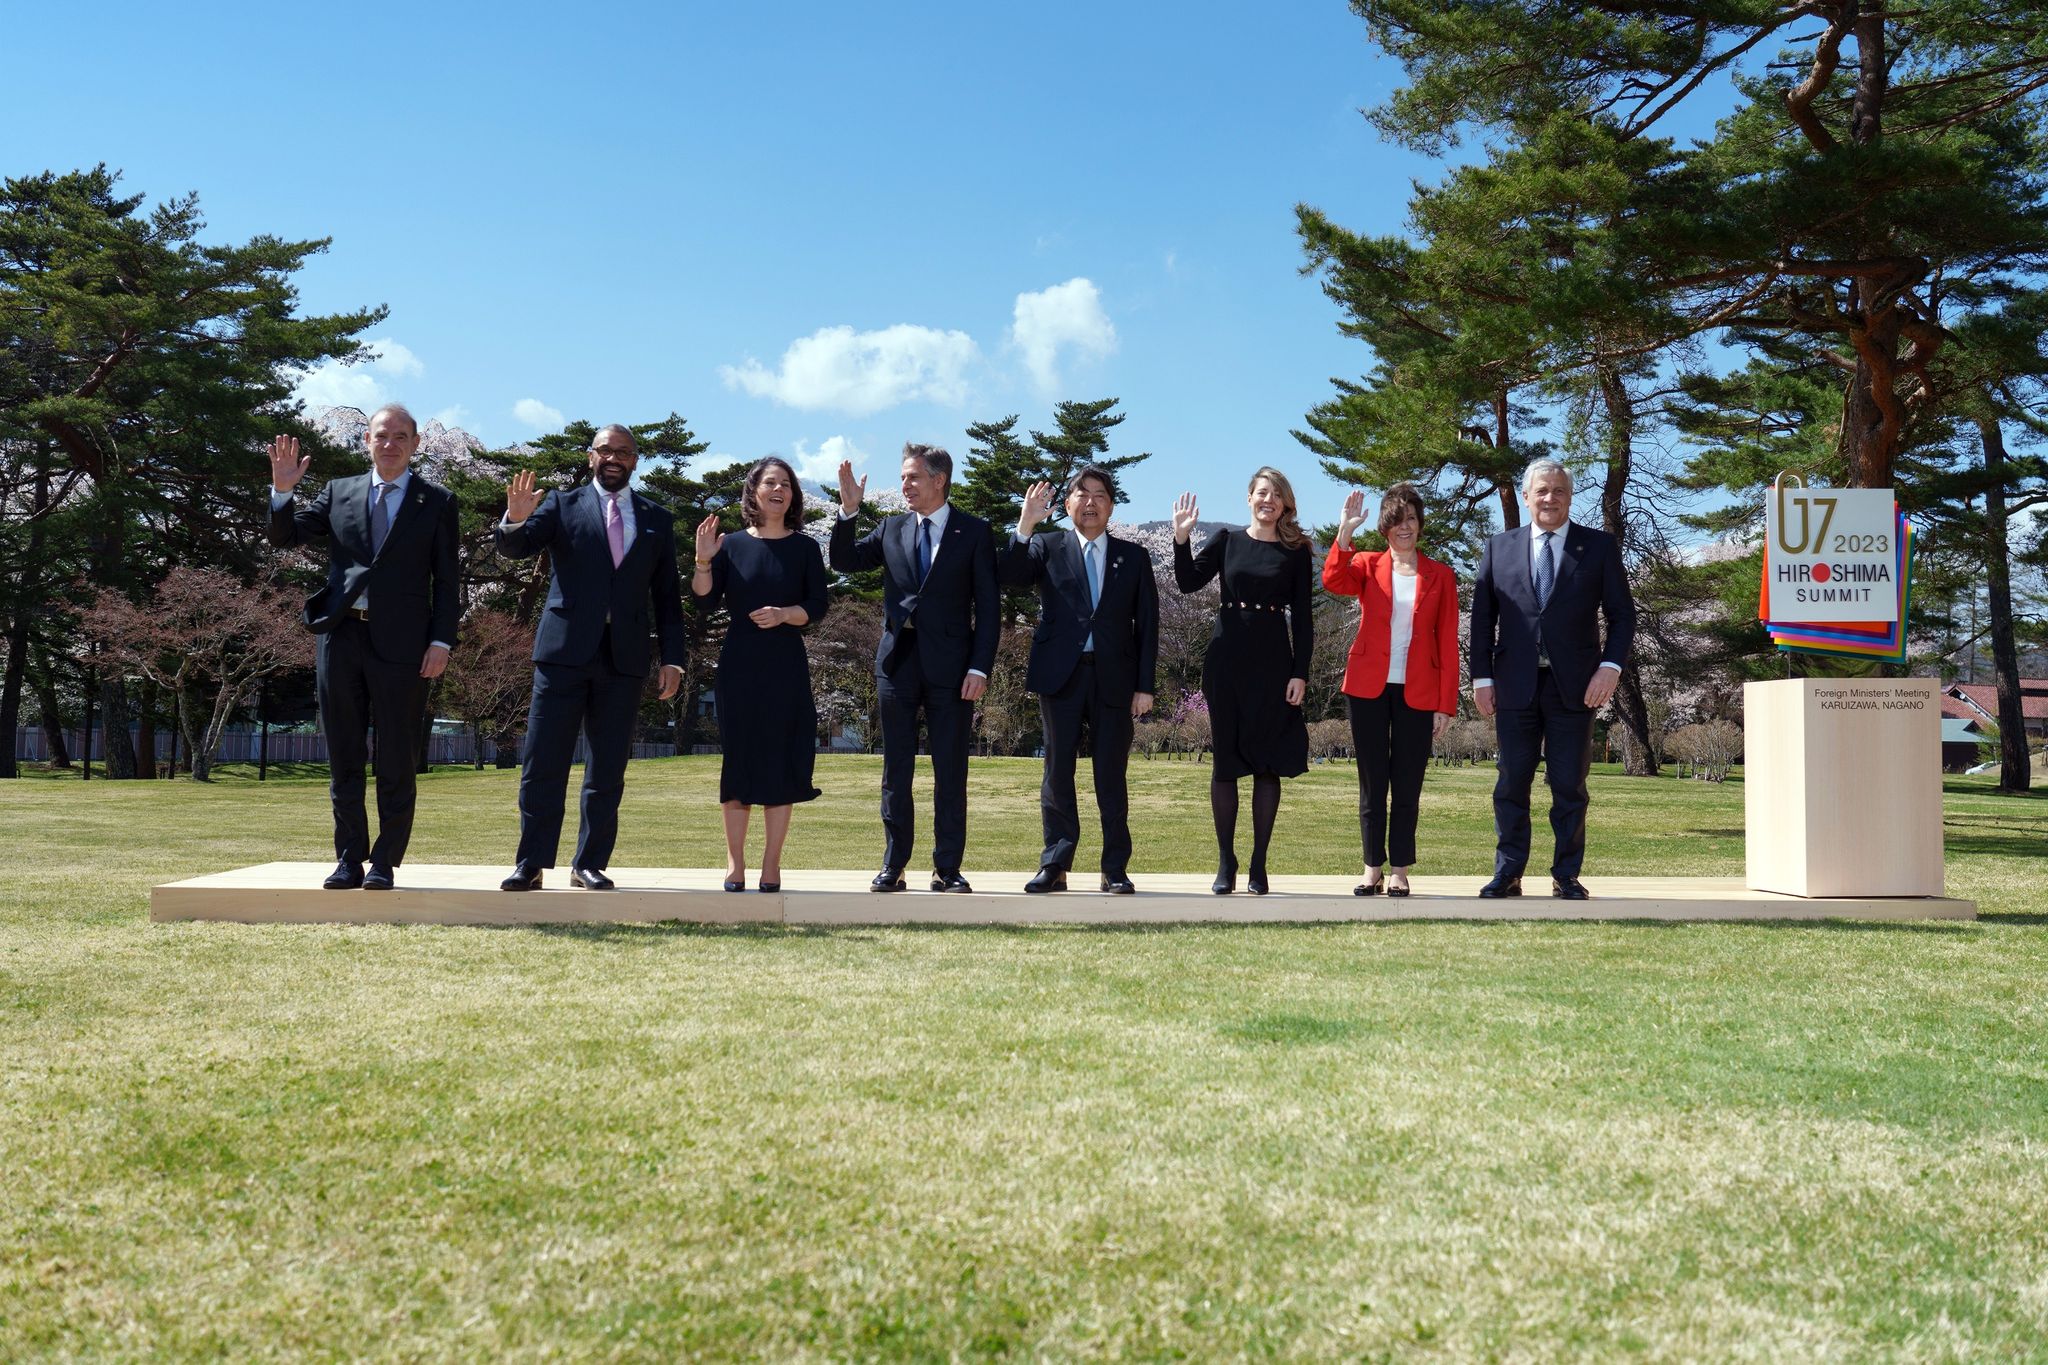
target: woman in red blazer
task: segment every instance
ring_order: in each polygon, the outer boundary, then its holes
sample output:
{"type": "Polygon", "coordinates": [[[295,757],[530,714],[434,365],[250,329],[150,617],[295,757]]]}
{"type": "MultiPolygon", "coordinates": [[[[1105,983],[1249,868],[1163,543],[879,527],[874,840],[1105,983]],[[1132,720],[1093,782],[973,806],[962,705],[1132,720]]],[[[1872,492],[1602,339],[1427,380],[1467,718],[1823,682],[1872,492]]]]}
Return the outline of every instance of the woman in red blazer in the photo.
{"type": "Polygon", "coordinates": [[[1353,890],[1356,895],[1409,895],[1408,869],[1416,859],[1415,839],[1421,786],[1433,741],[1456,713],[1460,681],[1458,588],[1453,570],[1417,551],[1425,508],[1413,485],[1400,482],[1385,492],[1377,525],[1389,548],[1384,551],[1352,552],[1350,538],[1364,518],[1364,493],[1350,493],[1323,571],[1323,586],[1332,593],[1359,597],[1360,623],[1348,656],[1344,682],[1360,784],[1360,820],[1367,880],[1353,890]],[[1382,877],[1391,853],[1391,872],[1382,877]]]}

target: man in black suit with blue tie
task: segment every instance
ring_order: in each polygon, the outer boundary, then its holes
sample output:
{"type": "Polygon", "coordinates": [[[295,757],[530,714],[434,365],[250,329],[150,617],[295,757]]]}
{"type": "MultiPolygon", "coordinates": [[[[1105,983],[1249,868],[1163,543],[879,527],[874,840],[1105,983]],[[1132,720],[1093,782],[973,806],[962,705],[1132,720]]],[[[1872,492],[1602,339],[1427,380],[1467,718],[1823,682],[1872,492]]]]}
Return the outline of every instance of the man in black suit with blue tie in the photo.
{"type": "Polygon", "coordinates": [[[311,463],[294,437],[277,437],[271,446],[272,486],[267,535],[280,548],[324,540],[329,550],[328,582],[307,599],[302,620],[316,635],[317,697],[329,757],[337,866],[322,884],[328,889],[390,890],[409,841],[416,803],[416,782],[428,686],[446,667],[458,622],[457,511],[451,494],[409,470],[420,441],[417,422],[403,405],[389,404],[372,413],[365,440],[373,471],[329,481],[307,507],[298,506],[293,492],[311,463]],[[372,843],[365,808],[365,775],[371,729],[376,732],[378,832],[372,843]]]}
{"type": "Polygon", "coordinates": [[[517,474],[508,488],[506,514],[495,532],[499,552],[514,559],[550,553],[550,585],[533,644],[535,671],[519,791],[521,833],[514,872],[500,884],[508,892],[540,889],[544,870],[556,866],[564,812],[566,784],[579,730],[587,740],[579,836],[571,867],[571,883],[588,891],[613,889],[605,870],[616,843],[617,817],[640,699],[651,661],[650,629],[660,637],[660,699],[670,699],[680,686],[686,639],[671,514],[627,487],[637,462],[637,442],[630,429],[613,423],[595,431],[589,451],[590,482],[543,499],[531,471],[517,474]]]}
{"type": "Polygon", "coordinates": [[[987,522],[948,503],[952,458],[941,448],[911,443],[904,446],[900,490],[911,511],[886,518],[865,536],[855,537],[854,520],[864,497],[866,478],[855,480],[850,461],[839,465],[840,511],[829,538],[829,563],[838,573],[884,570],[884,631],[875,659],[884,753],[882,796],[885,849],[882,869],[870,884],[874,892],[905,890],[904,870],[915,846],[911,790],[920,713],[928,731],[935,781],[933,891],[964,892],[972,889],[960,872],[966,834],[966,783],[973,702],[984,693],[1001,628],[993,536],[987,522]]]}
{"type": "Polygon", "coordinates": [[[1469,656],[1476,708],[1495,720],[1500,754],[1494,800],[1497,845],[1495,877],[1478,893],[1487,899],[1522,895],[1520,881],[1531,851],[1530,798],[1537,758],[1542,757],[1551,794],[1551,822],[1554,836],[1553,895],[1583,901],[1589,894],[1579,879],[1584,851],[1594,713],[1611,698],[1632,643],[1636,616],[1619,545],[1614,536],[1569,521],[1573,479],[1556,460],[1539,459],[1527,467],[1522,488],[1531,523],[1492,537],[1483,551],[1472,594],[1469,656]]]}
{"type": "Polygon", "coordinates": [[[1106,529],[1115,498],[1111,476],[1092,464],[1072,475],[1065,502],[1071,529],[1033,533],[1051,505],[1052,487],[1041,481],[1028,489],[1015,533],[999,558],[999,574],[1006,585],[1037,585],[1042,608],[1029,655],[1027,687],[1039,696],[1045,753],[1040,809],[1044,842],[1039,870],[1023,888],[1032,894],[1065,890],[1080,834],[1075,774],[1082,729],[1091,731],[1093,775],[1103,837],[1100,865],[1101,890],[1126,895],[1135,891],[1127,873],[1132,844],[1128,820],[1127,767],[1136,718],[1151,710],[1155,686],[1159,602],[1151,557],[1145,547],[1110,536],[1106,529]]]}

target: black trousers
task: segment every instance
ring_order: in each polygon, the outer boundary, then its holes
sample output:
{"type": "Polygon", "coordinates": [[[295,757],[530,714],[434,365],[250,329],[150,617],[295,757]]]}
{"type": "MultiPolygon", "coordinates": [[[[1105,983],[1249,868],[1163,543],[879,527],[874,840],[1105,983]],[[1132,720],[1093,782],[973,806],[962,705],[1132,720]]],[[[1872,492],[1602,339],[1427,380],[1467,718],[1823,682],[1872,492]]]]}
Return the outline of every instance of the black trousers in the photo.
{"type": "Polygon", "coordinates": [[[1406,703],[1403,684],[1388,684],[1377,698],[1346,697],[1359,781],[1359,815],[1365,868],[1374,869],[1389,863],[1396,867],[1410,867],[1417,861],[1416,840],[1420,794],[1431,747],[1435,712],[1417,710],[1406,703]]]}
{"type": "Polygon", "coordinates": [[[579,730],[589,741],[581,797],[580,829],[572,866],[600,870],[608,866],[617,840],[618,810],[645,677],[620,673],[612,667],[608,630],[592,662],[582,665],[536,663],[518,800],[522,828],[516,861],[543,868],[556,866],[563,820],[567,781],[579,730]]]}
{"type": "Polygon", "coordinates": [[[966,787],[972,704],[959,697],[959,683],[941,687],[926,681],[915,647],[904,649],[894,674],[882,672],[877,679],[884,757],[880,809],[885,833],[884,865],[893,868],[907,867],[914,851],[915,823],[912,790],[920,715],[927,729],[935,782],[933,867],[940,870],[958,870],[964,853],[967,808],[966,787]]]}
{"type": "Polygon", "coordinates": [[[1550,669],[1541,669],[1531,706],[1496,710],[1496,730],[1499,747],[1498,776],[1493,800],[1497,840],[1496,875],[1520,877],[1531,853],[1531,794],[1536,764],[1541,756],[1551,797],[1550,818],[1555,844],[1552,876],[1577,878],[1583,864],[1594,712],[1560,693],[1550,669]]]}
{"type": "Polygon", "coordinates": [[[316,651],[318,704],[329,753],[335,853],[343,862],[400,866],[408,845],[416,807],[416,774],[423,737],[423,712],[427,680],[419,676],[420,658],[394,664],[379,657],[370,644],[367,624],[347,617],[319,636],[316,651]],[[375,731],[378,834],[372,843],[365,809],[366,773],[372,727],[375,731]]]}
{"type": "Polygon", "coordinates": [[[1083,727],[1092,735],[1092,768],[1103,841],[1099,865],[1102,876],[1121,876],[1127,871],[1132,848],[1128,817],[1127,766],[1134,731],[1128,696],[1119,703],[1106,702],[1097,692],[1093,659],[1085,654],[1065,685],[1057,692],[1039,696],[1045,751],[1041,796],[1043,847],[1041,865],[1071,870],[1080,834],[1075,776],[1083,727]]]}

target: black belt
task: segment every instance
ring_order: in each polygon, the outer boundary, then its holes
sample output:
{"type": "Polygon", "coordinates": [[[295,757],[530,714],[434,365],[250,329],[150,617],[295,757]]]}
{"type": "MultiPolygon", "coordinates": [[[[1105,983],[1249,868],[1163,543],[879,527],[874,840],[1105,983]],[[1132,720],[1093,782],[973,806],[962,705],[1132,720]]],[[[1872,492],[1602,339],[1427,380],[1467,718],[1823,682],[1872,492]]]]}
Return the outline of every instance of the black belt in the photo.
{"type": "Polygon", "coordinates": [[[1287,604],[1279,604],[1223,601],[1221,607],[1249,610],[1278,612],[1288,610],[1287,604]]]}
{"type": "Polygon", "coordinates": [[[343,614],[347,618],[366,622],[369,618],[367,610],[361,607],[349,607],[343,614]]]}

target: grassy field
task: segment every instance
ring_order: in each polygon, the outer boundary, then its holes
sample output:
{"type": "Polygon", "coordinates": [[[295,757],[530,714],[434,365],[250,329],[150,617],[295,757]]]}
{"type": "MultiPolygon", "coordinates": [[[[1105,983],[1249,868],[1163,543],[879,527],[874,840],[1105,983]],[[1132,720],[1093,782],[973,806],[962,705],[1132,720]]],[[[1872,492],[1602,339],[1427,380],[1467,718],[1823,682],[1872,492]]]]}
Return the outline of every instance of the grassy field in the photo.
{"type": "MultiPolygon", "coordinates": [[[[1974,781],[1948,788],[1949,889],[1981,902],[1975,925],[1422,924],[1171,929],[738,931],[674,926],[519,930],[149,925],[145,889],[155,881],[328,847],[323,779],[306,773],[260,785],[233,768],[211,787],[32,779],[0,787],[0,1359],[645,1359],[710,1358],[2019,1359],[2048,1357],[2048,800],[2002,800],[1974,781]]],[[[1620,872],[1740,873],[1741,788],[1596,777],[1588,884],[1620,872]]],[[[618,863],[717,866],[715,758],[635,763],[618,863]]],[[[510,864],[514,774],[442,771],[425,782],[414,860],[510,864]]],[[[827,760],[823,800],[798,812],[788,866],[871,868],[879,848],[873,759],[827,760]]],[[[1137,762],[1137,876],[1211,866],[1201,767],[1137,762]]],[[[1274,873],[1355,871],[1353,773],[1338,765],[1289,784],[1274,873]]],[[[967,872],[981,881],[1036,860],[1035,764],[977,764],[967,872]]],[[[1490,865],[1489,772],[1431,771],[1420,871],[1480,873],[1490,865]]]]}

